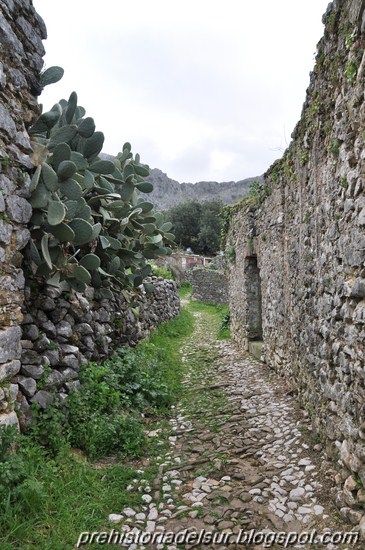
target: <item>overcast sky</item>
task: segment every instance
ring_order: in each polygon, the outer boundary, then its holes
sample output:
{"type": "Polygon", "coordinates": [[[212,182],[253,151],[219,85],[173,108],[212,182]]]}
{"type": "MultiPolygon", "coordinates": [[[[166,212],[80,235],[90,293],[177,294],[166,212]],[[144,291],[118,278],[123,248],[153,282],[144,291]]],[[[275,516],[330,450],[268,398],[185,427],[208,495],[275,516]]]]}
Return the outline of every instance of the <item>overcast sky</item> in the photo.
{"type": "Polygon", "coordinates": [[[44,43],[46,49],[45,66],[61,65],[66,71],[61,81],[46,88],[39,99],[47,111],[62,97],[67,99],[72,91],[77,91],[79,102],[95,120],[97,128],[105,133],[104,153],[117,154],[126,140],[131,142],[133,152],[140,153],[142,162],[159,168],[178,181],[193,182],[204,180],[224,181],[237,180],[262,174],[274,160],[280,157],[290,141],[290,135],[299,118],[314,61],[317,43],[323,34],[322,16],[329,0],[218,0],[64,0],[56,4],[49,0],[32,0],[46,24],[49,37],[44,43]]]}

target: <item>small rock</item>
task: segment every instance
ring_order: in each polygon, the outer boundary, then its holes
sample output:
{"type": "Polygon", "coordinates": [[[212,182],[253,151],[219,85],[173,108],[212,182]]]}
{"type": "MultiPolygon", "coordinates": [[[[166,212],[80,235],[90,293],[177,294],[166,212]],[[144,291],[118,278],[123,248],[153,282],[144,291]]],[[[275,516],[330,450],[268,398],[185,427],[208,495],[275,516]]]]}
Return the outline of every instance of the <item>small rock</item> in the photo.
{"type": "Polygon", "coordinates": [[[157,508],[152,508],[148,516],[148,520],[149,520],[153,521],[157,519],[158,515],[158,511],[157,508]]]}
{"type": "Polygon", "coordinates": [[[110,514],[108,517],[108,521],[115,523],[119,523],[120,522],[124,519],[122,515],[116,514],[110,514]]]}
{"type": "Polygon", "coordinates": [[[295,502],[301,500],[304,495],[305,495],[305,491],[304,488],[300,487],[298,487],[290,491],[290,493],[289,498],[293,501],[295,502]]]}
{"type": "Polygon", "coordinates": [[[146,528],[146,532],[152,533],[154,532],[156,527],[156,523],[153,521],[147,521],[146,528]]]}

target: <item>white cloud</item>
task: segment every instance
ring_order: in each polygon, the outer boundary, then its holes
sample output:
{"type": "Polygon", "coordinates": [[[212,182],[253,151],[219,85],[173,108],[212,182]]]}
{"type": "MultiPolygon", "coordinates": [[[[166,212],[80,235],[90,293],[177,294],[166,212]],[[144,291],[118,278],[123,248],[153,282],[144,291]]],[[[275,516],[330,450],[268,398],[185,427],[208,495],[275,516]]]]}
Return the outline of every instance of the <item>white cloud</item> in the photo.
{"type": "Polygon", "coordinates": [[[300,113],[314,60],[315,47],[322,34],[321,16],[327,5],[327,0],[309,0],[304,4],[298,0],[262,0],[258,3],[239,0],[176,0],[106,0],[102,3],[91,0],[64,0],[58,9],[48,0],[34,0],[34,5],[47,24],[48,32],[46,65],[62,65],[66,70],[62,81],[46,89],[40,98],[47,109],[62,97],[68,97],[72,90],[78,91],[79,101],[106,136],[105,152],[117,153],[125,140],[131,141],[134,150],[152,167],[158,167],[180,181],[219,180],[236,180],[261,174],[286,146],[300,113]]]}

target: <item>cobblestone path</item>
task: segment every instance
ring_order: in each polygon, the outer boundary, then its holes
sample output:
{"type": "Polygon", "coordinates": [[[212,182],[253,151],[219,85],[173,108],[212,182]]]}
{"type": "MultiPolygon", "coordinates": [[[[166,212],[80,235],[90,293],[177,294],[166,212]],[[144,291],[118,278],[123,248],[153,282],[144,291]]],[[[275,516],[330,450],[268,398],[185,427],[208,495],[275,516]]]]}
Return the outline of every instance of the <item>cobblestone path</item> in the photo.
{"type": "Polygon", "coordinates": [[[187,363],[188,373],[185,379],[185,392],[171,419],[170,449],[160,460],[159,473],[152,487],[145,486],[140,479],[131,490],[141,490],[145,504],[138,510],[125,509],[121,514],[125,520],[123,530],[156,533],[160,532],[205,531],[205,540],[175,543],[165,540],[166,544],[129,545],[129,549],[145,548],[172,549],[181,548],[240,548],[244,549],[283,548],[280,544],[273,542],[273,532],[303,533],[302,543],[292,543],[289,548],[327,548],[327,550],[361,548],[363,543],[351,544],[337,544],[339,535],[331,542],[311,544],[306,538],[315,529],[318,534],[351,531],[351,526],[343,525],[329,495],[334,471],[330,464],[325,461],[319,444],[312,440],[309,422],[296,403],[296,398],[290,395],[284,381],[266,366],[247,354],[236,351],[230,341],[216,340],[217,326],[207,312],[196,312],[196,330],[182,350],[182,360],[187,363]],[[257,529],[256,543],[244,541],[252,529],[257,529]],[[212,532],[217,532],[215,543],[209,541],[212,532]]]}

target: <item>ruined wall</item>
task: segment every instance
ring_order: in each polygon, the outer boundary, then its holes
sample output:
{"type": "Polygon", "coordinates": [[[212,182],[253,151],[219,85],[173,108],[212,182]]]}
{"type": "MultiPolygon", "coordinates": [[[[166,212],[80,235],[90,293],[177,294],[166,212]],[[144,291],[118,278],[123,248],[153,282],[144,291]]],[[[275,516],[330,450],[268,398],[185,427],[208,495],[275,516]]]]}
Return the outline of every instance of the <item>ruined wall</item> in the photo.
{"type": "Polygon", "coordinates": [[[24,298],[24,279],[21,267],[22,261],[21,251],[28,242],[29,232],[26,225],[31,216],[31,208],[27,200],[29,196],[30,174],[32,168],[31,155],[32,151],[26,130],[39,114],[36,95],[40,91],[37,83],[39,74],[43,64],[42,57],[44,53],[42,39],[46,38],[46,30],[42,20],[35,11],[30,0],[0,0],[0,424],[18,424],[17,416],[13,411],[13,404],[18,392],[18,385],[10,382],[20,369],[21,341],[21,330],[18,323],[22,320],[21,308],[24,298]]]}
{"type": "Polygon", "coordinates": [[[228,304],[228,283],[226,275],[222,272],[214,270],[196,268],[188,272],[187,273],[187,278],[192,286],[192,297],[203,302],[210,304],[228,304]]]}
{"type": "Polygon", "coordinates": [[[324,38],[318,43],[316,65],[311,75],[301,119],[293,133],[293,141],[281,160],[275,163],[267,172],[262,190],[232,209],[227,242],[231,250],[235,249],[235,261],[229,264],[232,331],[237,344],[247,348],[249,339],[249,288],[251,281],[247,267],[248,259],[256,258],[261,280],[262,323],[265,361],[289,379],[299,390],[300,399],[312,417],[314,431],[318,433],[339,470],[337,477],[336,501],[343,517],[356,524],[364,514],[365,490],[365,209],[365,108],[364,95],[365,73],[365,2],[358,0],[344,0],[331,3],[324,17],[326,24],[324,38]]]}

